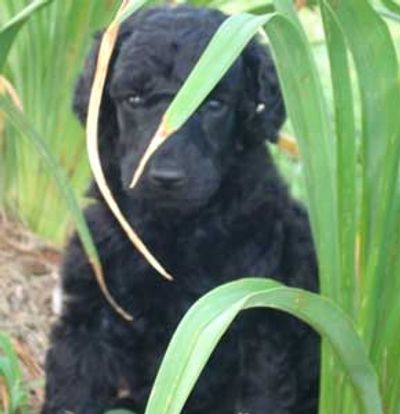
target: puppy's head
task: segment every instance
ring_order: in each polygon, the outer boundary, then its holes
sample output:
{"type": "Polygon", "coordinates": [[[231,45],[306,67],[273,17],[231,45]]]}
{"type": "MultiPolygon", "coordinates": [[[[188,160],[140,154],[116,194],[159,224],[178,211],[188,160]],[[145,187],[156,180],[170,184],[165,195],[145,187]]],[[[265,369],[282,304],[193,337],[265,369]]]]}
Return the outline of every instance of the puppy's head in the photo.
{"type": "MultiPolygon", "coordinates": [[[[263,142],[268,139],[274,142],[285,116],[284,109],[277,78],[272,61],[266,49],[253,40],[221,81],[191,118],[152,157],[137,187],[133,190],[134,196],[148,202],[151,207],[157,209],[175,209],[181,212],[192,212],[209,202],[217,191],[231,167],[244,152],[257,146],[262,150],[263,142]]],[[[161,7],[145,10],[128,19],[122,26],[112,60],[103,98],[100,119],[100,153],[106,176],[114,190],[130,194],[129,184],[140,159],[159,125],[162,115],[185,80],[213,35],[227,17],[216,10],[183,7],[161,7]]],[[[86,119],[90,91],[99,47],[99,37],[86,63],[86,68],[77,85],[74,104],[75,110],[82,122],[86,119]]]]}

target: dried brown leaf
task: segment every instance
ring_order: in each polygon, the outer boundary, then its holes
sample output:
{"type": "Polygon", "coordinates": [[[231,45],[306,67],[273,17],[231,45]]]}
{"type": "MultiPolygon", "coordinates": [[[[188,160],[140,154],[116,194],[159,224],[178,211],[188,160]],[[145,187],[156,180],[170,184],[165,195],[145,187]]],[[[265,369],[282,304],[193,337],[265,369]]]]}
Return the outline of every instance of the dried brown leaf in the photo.
{"type": "Polygon", "coordinates": [[[0,95],[5,94],[9,95],[11,99],[17,108],[23,111],[23,107],[22,102],[19,96],[11,82],[6,79],[5,77],[0,75],[0,95]]]}
{"type": "MultiPolygon", "coordinates": [[[[167,273],[167,272],[150,252],[130,225],[124,216],[114,198],[111,191],[106,182],[102,168],[98,151],[98,122],[101,100],[106,79],[109,64],[118,34],[119,28],[117,22],[124,13],[130,1],[124,1],[121,6],[114,20],[103,35],[99,53],[96,71],[92,88],[89,106],[86,129],[87,133],[87,149],[91,168],[97,184],[102,194],[110,209],[133,244],[146,259],[150,264],[154,268],[163,276],[168,280],[172,280],[172,276],[167,273]]],[[[94,265],[97,280],[108,301],[121,313],[121,309],[112,298],[108,291],[100,266],[94,265]]]]}

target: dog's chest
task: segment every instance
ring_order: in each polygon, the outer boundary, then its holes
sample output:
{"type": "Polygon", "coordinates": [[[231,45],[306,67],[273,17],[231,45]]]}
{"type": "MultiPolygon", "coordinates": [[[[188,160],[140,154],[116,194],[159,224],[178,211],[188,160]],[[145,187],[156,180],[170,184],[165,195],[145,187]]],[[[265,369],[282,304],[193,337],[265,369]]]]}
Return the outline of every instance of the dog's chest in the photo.
{"type": "Polygon", "coordinates": [[[221,231],[209,232],[207,228],[197,230],[191,239],[187,238],[177,239],[171,256],[174,260],[172,266],[181,281],[190,288],[199,288],[198,293],[203,293],[223,283],[245,277],[276,277],[280,266],[283,248],[283,242],[282,232],[277,228],[255,231],[221,231]]]}

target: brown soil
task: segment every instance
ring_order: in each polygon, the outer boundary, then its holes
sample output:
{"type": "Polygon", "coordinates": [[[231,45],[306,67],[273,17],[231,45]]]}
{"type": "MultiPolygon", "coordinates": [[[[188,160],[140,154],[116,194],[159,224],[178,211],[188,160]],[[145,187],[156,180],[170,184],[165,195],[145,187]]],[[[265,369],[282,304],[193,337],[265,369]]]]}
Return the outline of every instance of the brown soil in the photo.
{"type": "MultiPolygon", "coordinates": [[[[37,412],[43,397],[43,365],[49,328],[55,317],[52,304],[52,298],[53,290],[57,283],[57,274],[60,257],[59,251],[43,242],[19,224],[0,214],[0,330],[10,335],[20,360],[24,375],[25,385],[29,390],[29,403],[32,413],[37,412]]],[[[4,404],[6,394],[0,383],[0,412],[4,404]]]]}

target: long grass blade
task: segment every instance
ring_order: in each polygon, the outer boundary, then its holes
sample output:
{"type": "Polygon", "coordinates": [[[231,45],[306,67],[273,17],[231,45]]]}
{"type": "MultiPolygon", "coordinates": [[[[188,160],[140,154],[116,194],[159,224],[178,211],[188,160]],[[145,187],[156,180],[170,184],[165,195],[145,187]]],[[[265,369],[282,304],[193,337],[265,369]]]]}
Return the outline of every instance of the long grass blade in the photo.
{"type": "Polygon", "coordinates": [[[335,121],[337,164],[336,170],[337,176],[337,189],[338,231],[340,239],[340,249],[341,273],[338,277],[340,284],[340,304],[350,315],[355,316],[356,308],[356,282],[355,267],[356,225],[357,208],[356,171],[357,154],[356,149],[356,136],[354,104],[347,48],[344,37],[339,24],[329,5],[322,1],[321,8],[329,56],[334,99],[335,121]]]}
{"type": "Polygon", "coordinates": [[[135,2],[123,1],[115,19],[104,33],[99,52],[97,67],[93,83],[89,105],[86,129],[87,135],[87,149],[91,168],[97,184],[103,196],[114,215],[133,244],[155,270],[168,280],[172,280],[172,276],[168,273],[151,253],[138,236],[124,216],[113,196],[111,191],[108,186],[102,169],[98,149],[98,123],[100,107],[102,97],[109,64],[117,37],[119,30],[119,22],[122,18],[127,16],[128,6],[136,4],[137,8],[128,8],[131,12],[140,7],[144,1],[135,2]]]}
{"type": "Polygon", "coordinates": [[[326,102],[310,49],[303,34],[299,32],[298,25],[292,22],[292,18],[279,15],[274,19],[270,20],[264,27],[268,35],[280,78],[286,106],[295,131],[304,165],[310,217],[317,248],[320,268],[322,291],[331,297],[337,299],[339,292],[336,276],[338,272],[338,245],[335,182],[335,169],[334,144],[326,102]]]}
{"type": "Polygon", "coordinates": [[[43,7],[51,3],[54,0],[36,0],[27,6],[19,13],[12,19],[7,23],[0,29],[0,72],[1,72],[5,62],[10,49],[15,38],[21,28],[24,24],[32,15],[43,7]]]}
{"type": "Polygon", "coordinates": [[[369,3],[361,0],[354,0],[344,3],[338,3],[333,0],[329,2],[346,36],[356,66],[362,102],[363,193],[363,203],[361,235],[361,263],[363,296],[362,321],[364,333],[368,341],[379,338],[380,293],[386,281],[381,276],[386,256],[383,247],[393,230],[390,226],[391,216],[390,212],[397,180],[400,157],[400,119],[398,112],[400,101],[399,66],[396,56],[396,52],[387,26],[369,3]]]}
{"type": "Polygon", "coordinates": [[[7,94],[11,99],[14,104],[18,109],[22,111],[23,109],[22,101],[14,87],[6,78],[0,75],[0,95],[7,94]]]}
{"type": "Polygon", "coordinates": [[[5,113],[7,117],[21,134],[21,136],[27,138],[29,142],[36,150],[48,167],[49,172],[51,173],[70,211],[89,261],[92,266],[99,285],[106,299],[115,310],[123,317],[128,320],[132,320],[132,317],[117,304],[111,295],[105,282],[100,260],[85,219],[78,204],[68,179],[45,142],[35,130],[26,117],[5,98],[0,96],[0,109],[5,113]]]}
{"type": "Polygon", "coordinates": [[[381,0],[383,5],[389,10],[399,16],[400,16],[400,5],[394,1],[392,0],[381,0]]]}
{"type": "MultiPolygon", "coordinates": [[[[340,267],[340,272],[337,276],[339,288],[338,302],[352,317],[356,318],[359,303],[356,273],[356,231],[357,219],[356,161],[357,163],[354,105],[347,47],[343,34],[334,14],[329,6],[322,1],[320,5],[322,14],[330,65],[334,105],[336,144],[337,179],[336,184],[340,267]]],[[[328,410],[345,412],[344,406],[348,404],[346,390],[347,384],[346,379],[337,367],[336,361],[332,358],[328,361],[329,375],[325,364],[324,367],[324,375],[321,390],[321,411],[328,410]]],[[[324,354],[324,358],[328,356],[324,354]]]]}
{"type": "Polygon", "coordinates": [[[145,413],[150,414],[179,414],[196,381],[220,339],[227,330],[240,311],[256,307],[263,307],[282,310],[306,322],[327,339],[341,361],[344,369],[352,382],[362,414],[383,414],[376,375],[367,355],[365,348],[349,318],[332,302],[321,296],[297,289],[284,287],[274,280],[259,279],[245,279],[227,284],[214,290],[199,300],[186,315],[180,324],[171,341],[156,379],[145,413]]]}

